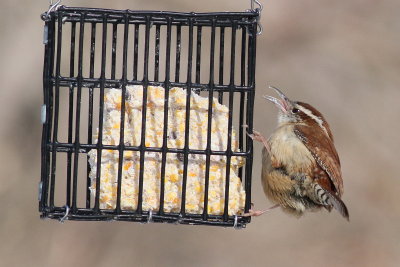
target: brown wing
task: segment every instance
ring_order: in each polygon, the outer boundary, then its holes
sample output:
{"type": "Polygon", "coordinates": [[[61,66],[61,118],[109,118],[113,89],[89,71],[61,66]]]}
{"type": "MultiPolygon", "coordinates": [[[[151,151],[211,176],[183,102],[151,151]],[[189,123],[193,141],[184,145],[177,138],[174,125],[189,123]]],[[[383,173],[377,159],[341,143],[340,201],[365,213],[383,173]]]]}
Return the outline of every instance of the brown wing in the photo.
{"type": "MultiPolygon", "coordinates": [[[[343,194],[343,184],[340,166],[340,161],[336,150],[332,141],[325,133],[321,128],[317,127],[311,127],[304,125],[296,125],[294,129],[295,133],[304,144],[309,150],[312,154],[316,161],[318,165],[329,176],[327,177],[321,172],[321,176],[318,182],[322,186],[327,189],[331,189],[333,192],[337,193],[339,197],[343,194]],[[328,185],[333,183],[334,188],[328,185]]],[[[320,170],[315,170],[318,172],[320,170]]]]}

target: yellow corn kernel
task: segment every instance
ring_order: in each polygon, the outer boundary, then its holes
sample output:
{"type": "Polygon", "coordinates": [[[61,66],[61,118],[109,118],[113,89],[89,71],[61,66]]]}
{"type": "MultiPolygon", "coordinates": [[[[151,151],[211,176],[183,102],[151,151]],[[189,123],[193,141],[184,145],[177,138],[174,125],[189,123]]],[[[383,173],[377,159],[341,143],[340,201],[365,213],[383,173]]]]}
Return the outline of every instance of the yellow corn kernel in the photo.
{"type": "Polygon", "coordinates": [[[210,167],[210,171],[215,172],[218,170],[218,166],[217,165],[213,165],[210,167]]]}
{"type": "Polygon", "coordinates": [[[193,172],[189,172],[188,175],[189,176],[194,177],[197,175],[193,172]]]}
{"type": "Polygon", "coordinates": [[[183,110],[176,110],[175,114],[177,118],[181,118],[184,119],[185,111],[183,110]]]}
{"type": "Polygon", "coordinates": [[[164,97],[162,92],[161,92],[160,88],[155,88],[155,92],[154,93],[156,98],[160,98],[164,97]]]}
{"type": "Polygon", "coordinates": [[[171,192],[167,194],[166,199],[169,202],[175,203],[177,204],[179,200],[178,199],[177,194],[173,192],[171,192]]]}
{"type": "Polygon", "coordinates": [[[210,205],[208,205],[207,212],[210,214],[214,214],[214,210],[212,206],[210,205]]]}
{"type": "Polygon", "coordinates": [[[108,195],[102,195],[100,199],[101,202],[105,202],[109,200],[110,200],[108,195]]]}
{"type": "Polygon", "coordinates": [[[212,199],[216,199],[218,195],[214,190],[212,191],[210,191],[209,194],[209,198],[212,199]]]}
{"type": "Polygon", "coordinates": [[[221,205],[219,203],[215,203],[215,204],[209,206],[213,212],[221,212],[221,205]]]}
{"type": "Polygon", "coordinates": [[[177,140],[176,141],[176,145],[179,147],[183,146],[182,145],[182,141],[179,139],[177,140]]]}
{"type": "Polygon", "coordinates": [[[201,185],[199,183],[197,186],[196,184],[195,190],[197,193],[201,193],[202,191],[201,185]]]}
{"type": "Polygon", "coordinates": [[[151,146],[150,142],[146,141],[148,142],[145,142],[145,145],[146,147],[150,147],[151,146]]]}
{"type": "Polygon", "coordinates": [[[178,172],[179,174],[183,174],[183,170],[180,169],[178,172]]]}
{"type": "Polygon", "coordinates": [[[181,97],[179,98],[177,98],[176,101],[177,104],[185,104],[186,100],[185,98],[181,97]]]}
{"type": "Polygon", "coordinates": [[[124,164],[124,170],[126,171],[132,166],[132,162],[128,162],[124,164]]]}
{"type": "Polygon", "coordinates": [[[186,209],[191,210],[195,210],[197,207],[193,204],[186,204],[186,209]]]}
{"type": "Polygon", "coordinates": [[[169,174],[171,175],[167,176],[170,182],[174,182],[173,183],[178,181],[178,175],[176,174],[169,174]]]}
{"type": "Polygon", "coordinates": [[[119,129],[119,123],[115,123],[113,126],[114,129],[119,129]]]}

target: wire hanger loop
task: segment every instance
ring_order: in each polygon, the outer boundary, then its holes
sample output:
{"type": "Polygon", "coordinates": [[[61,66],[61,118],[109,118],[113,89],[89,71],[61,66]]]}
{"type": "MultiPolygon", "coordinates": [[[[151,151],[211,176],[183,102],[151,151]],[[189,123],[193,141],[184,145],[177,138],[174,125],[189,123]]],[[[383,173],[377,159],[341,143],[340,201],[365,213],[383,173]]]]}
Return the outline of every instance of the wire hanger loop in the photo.
{"type": "Polygon", "coordinates": [[[49,9],[41,15],[42,20],[47,21],[50,19],[50,13],[57,10],[60,6],[60,4],[62,0],[57,0],[55,3],[53,0],[49,0],[49,9]]]}
{"type": "Polygon", "coordinates": [[[263,32],[263,28],[261,24],[260,23],[261,13],[263,9],[263,6],[259,0],[250,0],[251,4],[251,7],[250,11],[258,13],[257,22],[257,33],[255,34],[259,35],[263,32]],[[255,8],[255,4],[259,5],[257,6],[259,7],[255,8]]]}

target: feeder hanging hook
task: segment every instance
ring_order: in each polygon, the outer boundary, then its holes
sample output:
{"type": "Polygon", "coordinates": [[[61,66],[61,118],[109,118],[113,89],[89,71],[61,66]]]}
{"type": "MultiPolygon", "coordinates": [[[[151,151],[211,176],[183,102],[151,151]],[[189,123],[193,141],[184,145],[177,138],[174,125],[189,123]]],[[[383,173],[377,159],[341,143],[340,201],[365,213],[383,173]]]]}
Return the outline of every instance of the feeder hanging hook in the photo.
{"type": "Polygon", "coordinates": [[[250,0],[251,4],[251,7],[250,11],[259,13],[258,14],[257,21],[257,33],[255,34],[259,35],[263,32],[263,28],[261,24],[260,23],[261,13],[263,9],[263,5],[261,4],[259,0],[250,0]],[[257,8],[253,7],[256,6],[253,4],[257,4],[258,6],[257,8]]]}
{"type": "Polygon", "coordinates": [[[52,1],[54,0],[49,0],[49,5],[50,3],[48,11],[42,14],[41,17],[42,19],[46,21],[47,20],[50,18],[50,14],[52,11],[56,11],[59,7],[62,0],[58,0],[55,2],[52,1]]]}

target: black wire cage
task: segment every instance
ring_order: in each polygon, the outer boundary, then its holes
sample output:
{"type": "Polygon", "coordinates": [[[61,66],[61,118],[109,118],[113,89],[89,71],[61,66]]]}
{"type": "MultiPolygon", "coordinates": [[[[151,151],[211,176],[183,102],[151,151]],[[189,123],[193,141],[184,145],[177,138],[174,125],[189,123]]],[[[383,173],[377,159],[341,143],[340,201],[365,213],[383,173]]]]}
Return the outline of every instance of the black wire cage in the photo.
{"type": "Polygon", "coordinates": [[[192,13],[119,10],[58,6],[43,15],[45,23],[45,47],[43,83],[44,103],[42,110],[42,120],[43,126],[41,158],[41,181],[39,187],[39,209],[41,217],[61,220],[162,222],[186,224],[197,224],[241,228],[250,222],[250,217],[242,216],[251,207],[252,141],[246,134],[246,127],[252,130],[255,80],[256,40],[260,10],[255,9],[244,12],[192,13]],[[148,86],[160,86],[165,88],[164,101],[164,121],[168,120],[169,93],[172,87],[184,88],[186,93],[184,143],[182,147],[169,147],[168,142],[168,122],[162,126],[162,143],[158,146],[146,146],[146,118],[148,86]],[[189,146],[190,97],[195,94],[208,99],[207,144],[204,149],[194,149],[189,146]],[[204,185],[202,201],[203,211],[198,213],[188,213],[186,203],[188,191],[188,166],[193,155],[201,155],[205,158],[204,185]],[[142,117],[135,118],[142,128],[139,145],[133,145],[125,140],[127,88],[133,85],[143,85],[142,117]],[[106,209],[101,206],[101,189],[91,193],[90,187],[101,188],[101,160],[106,150],[118,154],[116,174],[115,206],[106,209]],[[210,176],[210,162],[213,155],[226,158],[223,210],[220,214],[212,214],[208,211],[210,176]],[[104,144],[103,139],[104,117],[108,115],[105,106],[105,91],[116,87],[121,93],[119,144],[104,144]],[[138,185],[137,204],[134,209],[125,209],[121,203],[121,193],[124,189],[123,181],[124,155],[129,152],[138,153],[138,185]],[[164,208],[166,193],[166,160],[170,154],[178,157],[182,163],[179,210],[167,212],[164,208]],[[161,160],[159,174],[158,209],[147,209],[143,208],[146,158],[146,153],[158,153],[161,160]],[[212,150],[211,142],[212,114],[214,97],[220,104],[228,107],[227,140],[226,150],[212,150]],[[242,157],[244,164],[236,171],[245,191],[244,207],[240,214],[228,213],[231,172],[230,165],[234,157],[242,157]],[[92,166],[88,161],[90,150],[97,152],[97,170],[95,183],[89,178],[92,166]],[[232,150],[232,128],[237,128],[238,150],[232,150]],[[98,128],[98,137],[93,137],[98,128]]]}

